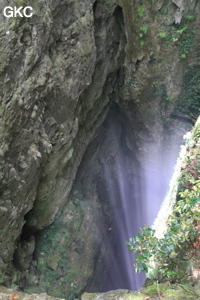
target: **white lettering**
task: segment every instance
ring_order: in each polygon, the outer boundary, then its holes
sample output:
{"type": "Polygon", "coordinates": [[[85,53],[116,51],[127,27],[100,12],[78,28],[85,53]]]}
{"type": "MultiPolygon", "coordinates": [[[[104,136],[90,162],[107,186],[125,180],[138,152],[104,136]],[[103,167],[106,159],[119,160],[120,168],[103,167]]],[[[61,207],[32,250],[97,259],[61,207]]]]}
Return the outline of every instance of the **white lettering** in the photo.
{"type": "Polygon", "coordinates": [[[30,18],[31,16],[32,18],[33,12],[33,8],[30,6],[22,7],[24,6],[18,7],[20,8],[14,7],[14,8],[10,6],[6,6],[3,11],[4,16],[8,18],[11,17],[17,17],[17,16],[30,18]]]}
{"type": "Polygon", "coordinates": [[[13,17],[13,8],[9,6],[8,6],[4,8],[3,13],[5,17],[13,17]]]}
{"type": "Polygon", "coordinates": [[[23,17],[23,14],[19,11],[24,8],[22,6],[17,9],[18,8],[14,7],[14,17],[18,16],[17,15],[17,14],[21,17],[23,17]]]}
{"type": "Polygon", "coordinates": [[[33,8],[30,6],[28,6],[24,8],[24,16],[30,18],[28,17],[32,17],[33,13],[34,12],[32,12],[29,14],[27,14],[26,10],[27,12],[27,8],[28,10],[33,11],[33,8]]]}

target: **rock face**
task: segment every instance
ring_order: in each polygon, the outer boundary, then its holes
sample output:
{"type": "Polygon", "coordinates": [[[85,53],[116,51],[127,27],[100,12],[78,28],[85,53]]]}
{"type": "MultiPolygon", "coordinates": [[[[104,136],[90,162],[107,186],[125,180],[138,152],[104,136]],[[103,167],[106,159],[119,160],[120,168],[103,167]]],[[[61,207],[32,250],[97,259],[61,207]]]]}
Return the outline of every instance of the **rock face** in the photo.
{"type": "Polygon", "coordinates": [[[20,292],[10,289],[7,288],[3,286],[0,286],[0,299],[3,300],[23,300],[65,300],[63,299],[57,298],[49,296],[45,293],[39,295],[35,294],[32,294],[32,295],[20,292]]]}
{"type": "Polygon", "coordinates": [[[153,299],[158,300],[164,298],[162,299],[171,300],[169,299],[176,300],[182,300],[190,299],[195,297],[197,300],[199,297],[199,286],[195,287],[195,288],[191,286],[185,285],[176,285],[170,286],[169,282],[164,284],[152,285],[151,285],[137,292],[135,291],[126,290],[120,289],[112,291],[109,291],[105,293],[85,293],[81,296],[81,300],[136,300],[153,299]]]}
{"type": "MultiPolygon", "coordinates": [[[[140,191],[152,187],[149,208],[161,199],[165,192],[167,184],[183,134],[193,124],[199,110],[199,55],[199,29],[200,22],[199,1],[187,1],[153,0],[136,1],[114,0],[109,1],[77,0],[46,0],[33,2],[34,14],[32,18],[5,18],[0,14],[0,75],[1,79],[0,100],[0,178],[0,281],[6,285],[13,284],[39,291],[46,291],[56,297],[68,296],[72,298],[87,287],[95,289],[100,277],[104,276],[111,249],[108,245],[116,242],[116,230],[111,235],[108,231],[116,223],[108,183],[109,179],[115,193],[116,201],[120,202],[118,167],[122,168],[122,172],[126,178],[125,190],[136,197],[140,204],[145,197],[140,191]],[[146,176],[151,179],[146,184],[146,176]]],[[[1,12],[6,5],[27,5],[28,1],[11,1],[3,0],[0,4],[1,12]]],[[[124,219],[120,213],[117,218],[124,219]]],[[[156,216],[152,214],[151,221],[156,216]]]]}

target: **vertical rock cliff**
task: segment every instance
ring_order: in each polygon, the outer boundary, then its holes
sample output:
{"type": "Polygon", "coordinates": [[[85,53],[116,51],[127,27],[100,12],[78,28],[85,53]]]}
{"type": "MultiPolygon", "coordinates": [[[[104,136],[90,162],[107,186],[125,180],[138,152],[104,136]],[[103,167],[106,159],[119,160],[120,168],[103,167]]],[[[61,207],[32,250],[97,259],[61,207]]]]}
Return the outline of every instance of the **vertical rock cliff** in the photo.
{"type": "Polygon", "coordinates": [[[81,1],[75,0],[11,1],[3,0],[0,4],[0,12],[6,5],[19,6],[33,5],[34,15],[30,18],[5,18],[1,12],[0,19],[0,176],[0,281],[6,285],[12,285],[48,293],[58,297],[72,298],[86,288],[94,289],[101,285],[112,250],[109,244],[117,245],[118,234],[116,228],[118,221],[123,220],[120,187],[123,174],[125,198],[130,200],[134,219],[140,218],[137,223],[152,222],[164,195],[182,139],[182,135],[192,126],[199,112],[200,73],[199,68],[200,50],[199,46],[200,2],[196,0],[147,0],[127,1],[123,0],[81,1]],[[119,208],[119,215],[114,214],[116,202],[119,208]],[[141,220],[138,211],[143,214],[141,220]]]}

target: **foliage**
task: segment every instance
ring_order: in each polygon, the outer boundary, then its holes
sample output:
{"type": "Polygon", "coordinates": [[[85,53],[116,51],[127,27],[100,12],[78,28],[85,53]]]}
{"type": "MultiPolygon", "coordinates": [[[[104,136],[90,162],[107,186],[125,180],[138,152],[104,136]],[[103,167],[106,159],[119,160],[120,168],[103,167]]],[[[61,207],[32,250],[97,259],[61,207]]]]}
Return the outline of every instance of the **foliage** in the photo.
{"type": "Polygon", "coordinates": [[[142,39],[140,42],[140,46],[143,47],[145,43],[142,39]]]}
{"type": "Polygon", "coordinates": [[[159,82],[156,81],[152,82],[151,87],[152,89],[156,89],[158,85],[158,83],[159,82]]]}
{"type": "Polygon", "coordinates": [[[194,15],[188,15],[186,18],[189,20],[193,21],[196,20],[196,16],[194,15]]]}
{"type": "Polygon", "coordinates": [[[194,138],[189,143],[188,149],[179,180],[179,186],[177,200],[173,210],[173,214],[168,218],[168,230],[160,240],[155,235],[155,230],[148,226],[144,226],[141,230],[139,234],[137,234],[126,243],[130,251],[137,255],[135,259],[134,267],[136,272],[144,271],[148,273],[147,276],[156,280],[161,281],[179,282],[188,277],[188,265],[190,263],[198,269],[200,268],[199,259],[198,260],[199,254],[200,236],[199,232],[200,228],[200,181],[199,176],[200,148],[199,144],[200,130],[200,124],[196,129],[194,138]]]}
{"type": "MultiPolygon", "coordinates": [[[[192,195],[186,192],[181,196],[187,197],[183,200],[179,201],[174,210],[174,212],[169,223],[169,229],[161,240],[154,236],[155,232],[150,226],[146,226],[141,229],[141,233],[136,235],[127,242],[130,251],[137,254],[135,265],[135,272],[145,271],[143,272],[149,272],[149,278],[153,277],[159,281],[168,280],[172,282],[177,282],[187,275],[187,263],[192,259],[190,250],[193,246],[193,244],[198,235],[197,230],[193,221],[195,218],[195,214],[192,209],[196,203],[196,192],[192,195]],[[153,271],[153,267],[150,262],[151,257],[159,267],[153,271]]],[[[200,194],[200,185],[198,181],[194,190],[197,189],[200,194]]]]}
{"type": "Polygon", "coordinates": [[[159,34],[161,38],[165,38],[167,34],[165,33],[167,32],[161,31],[160,30],[159,34]]]}
{"type": "Polygon", "coordinates": [[[176,103],[175,110],[179,116],[188,117],[186,118],[191,118],[191,114],[194,116],[198,115],[198,114],[200,107],[200,73],[199,68],[195,67],[186,72],[184,77],[182,86],[182,90],[178,99],[176,103]]]}
{"type": "MultiPolygon", "coordinates": [[[[37,247],[35,250],[35,258],[37,262],[37,271],[40,276],[40,281],[37,287],[30,286],[27,282],[26,289],[30,293],[46,291],[54,296],[61,297],[64,293],[67,299],[74,299],[79,294],[83,287],[82,278],[85,271],[89,263],[85,260],[81,268],[78,264],[74,263],[70,256],[73,243],[77,238],[80,233],[80,225],[82,224],[83,212],[83,208],[81,203],[83,199],[82,194],[76,193],[77,203],[74,198],[74,203],[70,202],[68,204],[68,208],[63,215],[58,218],[50,225],[38,233],[37,237],[37,247]]],[[[83,243],[79,242],[79,251],[83,247],[83,243]]]]}
{"type": "Polygon", "coordinates": [[[143,36],[147,34],[148,28],[147,26],[143,25],[144,26],[140,27],[140,31],[139,35],[141,39],[140,41],[140,45],[142,48],[145,44],[144,40],[142,40],[143,36]]]}
{"type": "Polygon", "coordinates": [[[181,53],[181,58],[186,58],[186,54],[184,52],[182,55],[181,53]]]}
{"type": "Polygon", "coordinates": [[[142,31],[146,36],[148,29],[148,27],[144,25],[140,27],[140,31],[142,31]]]}
{"type": "Polygon", "coordinates": [[[179,30],[177,30],[177,32],[179,35],[179,37],[178,42],[177,42],[180,47],[180,49],[179,53],[181,57],[184,57],[185,54],[185,58],[188,55],[190,48],[194,40],[195,30],[194,28],[189,27],[186,25],[179,30]],[[185,32],[184,33],[184,34],[181,33],[185,32]]]}
{"type": "Polygon", "coordinates": [[[165,45],[178,45],[179,47],[179,54],[181,58],[186,58],[189,52],[190,48],[194,42],[195,32],[195,28],[193,22],[191,22],[195,20],[193,17],[195,16],[188,16],[185,21],[187,22],[184,24],[178,25],[174,25],[169,28],[168,31],[160,30],[159,35],[163,40],[165,45]]]}
{"type": "Polygon", "coordinates": [[[144,8],[145,7],[141,6],[138,8],[138,13],[140,17],[143,17],[144,12],[144,8]]]}
{"type": "Polygon", "coordinates": [[[24,2],[24,0],[14,0],[14,2],[18,5],[24,5],[25,0],[24,2]]]}

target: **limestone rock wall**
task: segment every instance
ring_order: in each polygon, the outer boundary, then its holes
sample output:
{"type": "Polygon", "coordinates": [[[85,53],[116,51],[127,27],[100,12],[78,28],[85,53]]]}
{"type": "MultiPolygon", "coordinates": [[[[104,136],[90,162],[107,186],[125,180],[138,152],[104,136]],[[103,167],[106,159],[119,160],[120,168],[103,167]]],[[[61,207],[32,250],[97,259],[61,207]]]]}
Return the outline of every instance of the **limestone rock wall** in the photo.
{"type": "Polygon", "coordinates": [[[35,294],[29,295],[25,293],[16,291],[16,290],[9,289],[3,286],[0,286],[0,294],[1,300],[15,299],[22,300],[64,300],[64,299],[52,297],[47,295],[47,293],[40,294],[35,294]]]}
{"type": "MultiPolygon", "coordinates": [[[[192,125],[198,113],[199,103],[199,30],[199,1],[186,1],[154,0],[134,1],[112,0],[108,1],[48,0],[31,2],[23,0],[23,5],[33,5],[34,16],[28,19],[19,17],[6,19],[0,14],[0,178],[0,280],[5,284],[16,284],[22,286],[27,282],[29,287],[35,284],[38,289],[44,289],[57,296],[78,294],[91,281],[99,256],[99,248],[104,249],[101,259],[110,253],[106,249],[107,236],[102,228],[109,223],[111,215],[108,202],[89,184],[88,191],[75,187],[80,186],[77,171],[84,154],[96,152],[97,146],[85,152],[90,142],[101,133],[101,126],[115,105],[120,112],[125,148],[133,154],[133,164],[137,165],[135,172],[145,170],[151,174],[157,174],[159,169],[166,171],[166,178],[170,174],[169,161],[174,160],[184,131],[192,125]],[[71,191],[76,176],[77,182],[71,191]],[[174,152],[171,150],[176,139],[174,152]],[[87,254],[87,264],[84,258],[87,254]]],[[[21,5],[20,1],[11,1],[3,0],[0,4],[0,11],[7,5],[21,5]]],[[[95,175],[101,170],[102,158],[95,164],[95,175]]],[[[106,155],[115,157],[115,152],[106,155]]],[[[104,137],[98,143],[104,144],[104,137]]],[[[151,201],[159,197],[155,194],[151,201]]]]}
{"type": "MultiPolygon", "coordinates": [[[[1,41],[2,52],[1,107],[1,210],[3,216],[1,225],[2,243],[2,268],[6,267],[12,257],[17,240],[24,224],[24,217],[34,206],[34,210],[29,219],[30,226],[39,229],[51,223],[60,212],[67,200],[77,168],[87,144],[93,135],[95,128],[105,117],[107,98],[101,96],[105,87],[106,80],[117,68],[117,59],[121,52],[116,48],[116,55],[101,54],[101,61],[98,67],[96,49],[93,6],[92,2],[81,4],[71,1],[35,3],[36,14],[31,20],[19,19],[2,19],[1,30],[2,34],[1,41]],[[94,104],[101,106],[98,111],[93,108],[94,104]],[[89,95],[82,96],[83,92],[89,95]],[[92,76],[97,78],[92,80],[92,76]]],[[[111,31],[117,21],[113,18],[110,22],[98,29],[98,34],[105,32],[102,36],[101,44],[105,44],[107,32],[112,42],[111,33],[115,43],[120,43],[119,34],[111,31]]],[[[1,3],[1,8],[7,3],[1,3]]],[[[111,83],[114,78],[110,78],[111,83]]]]}

